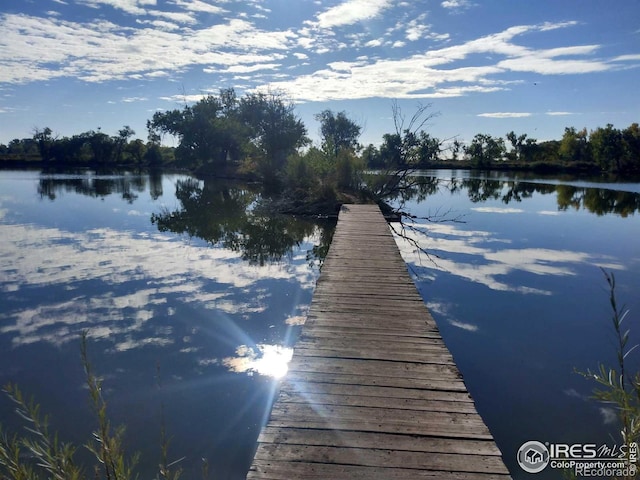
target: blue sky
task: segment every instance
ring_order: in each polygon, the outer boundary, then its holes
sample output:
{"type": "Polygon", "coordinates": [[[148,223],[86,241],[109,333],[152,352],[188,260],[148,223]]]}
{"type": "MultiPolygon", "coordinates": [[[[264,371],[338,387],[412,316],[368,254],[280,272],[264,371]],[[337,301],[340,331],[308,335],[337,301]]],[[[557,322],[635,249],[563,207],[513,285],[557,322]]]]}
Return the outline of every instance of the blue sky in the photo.
{"type": "Polygon", "coordinates": [[[145,124],[155,111],[178,108],[220,88],[234,87],[238,93],[263,89],[282,90],[294,101],[313,138],[317,139],[318,125],[312,116],[324,109],[343,110],[363,126],[362,144],[379,143],[383,133],[394,131],[391,110],[394,98],[409,118],[419,104],[431,104],[431,113],[439,113],[428,129],[439,138],[457,137],[468,142],[476,132],[502,136],[511,130],[542,140],[561,138],[565,126],[594,128],[612,123],[620,129],[640,120],[640,0],[425,0],[419,1],[371,0],[3,0],[0,9],[0,142],[31,136],[34,129],[48,126],[61,137],[99,128],[110,135],[129,124],[140,138],[146,138],[145,124]]]}

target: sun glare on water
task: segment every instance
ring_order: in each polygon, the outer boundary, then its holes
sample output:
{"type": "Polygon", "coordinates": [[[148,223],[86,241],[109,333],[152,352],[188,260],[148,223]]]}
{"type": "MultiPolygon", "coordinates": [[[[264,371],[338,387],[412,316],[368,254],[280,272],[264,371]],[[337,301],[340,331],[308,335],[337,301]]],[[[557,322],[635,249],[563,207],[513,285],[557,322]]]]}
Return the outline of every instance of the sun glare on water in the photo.
{"type": "Polygon", "coordinates": [[[255,373],[277,379],[283,378],[286,374],[288,370],[288,363],[292,360],[293,350],[294,349],[278,345],[262,344],[257,344],[255,348],[245,345],[241,345],[236,348],[236,356],[224,358],[222,362],[230,371],[241,373],[247,373],[251,375],[255,373]]]}

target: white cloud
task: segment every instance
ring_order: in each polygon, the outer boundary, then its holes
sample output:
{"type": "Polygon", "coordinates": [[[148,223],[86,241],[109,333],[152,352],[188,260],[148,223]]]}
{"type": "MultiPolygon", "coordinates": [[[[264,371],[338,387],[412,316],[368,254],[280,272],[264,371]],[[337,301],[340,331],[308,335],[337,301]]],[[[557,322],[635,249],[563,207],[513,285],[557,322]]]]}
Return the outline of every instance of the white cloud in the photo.
{"type": "MultiPolygon", "coordinates": [[[[20,83],[64,77],[76,77],[88,82],[99,82],[109,80],[129,78],[144,78],[147,74],[155,77],[177,72],[194,65],[221,65],[227,67],[237,65],[267,62],[283,55],[274,52],[288,50],[295,37],[291,32],[272,32],[260,30],[244,20],[234,20],[198,30],[182,29],[175,31],[165,31],[148,28],[123,28],[109,22],[99,20],[90,24],[82,24],[50,18],[46,19],[24,15],[3,15],[6,32],[0,40],[0,82],[20,83]]],[[[176,20],[185,21],[192,17],[187,16],[176,20]]]]}
{"type": "Polygon", "coordinates": [[[611,60],[615,62],[620,61],[640,61],[640,54],[630,54],[628,55],[623,55],[612,58],[614,59],[611,60]]]}
{"type": "Polygon", "coordinates": [[[146,14],[145,6],[155,6],[157,2],[156,0],[79,0],[79,2],[94,8],[98,8],[102,5],[110,6],[116,9],[120,9],[129,14],[137,15],[146,14]]]}
{"type": "Polygon", "coordinates": [[[508,70],[520,72],[530,72],[545,75],[557,75],[582,74],[607,71],[611,69],[611,65],[606,62],[594,60],[555,60],[533,52],[532,53],[509,59],[498,62],[497,66],[508,70]]]}
{"type": "Polygon", "coordinates": [[[122,102],[126,103],[130,103],[143,101],[147,101],[149,99],[146,97],[127,97],[122,99],[122,102]]]}
{"type": "Polygon", "coordinates": [[[478,114],[477,117],[494,118],[516,118],[529,117],[533,114],[525,112],[494,112],[492,113],[486,113],[478,114]]]}
{"type": "Polygon", "coordinates": [[[147,13],[152,16],[164,18],[172,21],[177,23],[188,24],[196,24],[197,22],[195,14],[188,12],[168,12],[156,10],[152,10],[147,13]]]}
{"type": "Polygon", "coordinates": [[[138,18],[137,22],[142,25],[150,25],[160,30],[170,31],[175,30],[181,28],[178,24],[162,20],[139,20],[138,18]]]}
{"type": "Polygon", "coordinates": [[[546,115],[551,116],[564,116],[573,115],[575,114],[571,112],[561,111],[548,111],[550,112],[545,112],[546,115]]]}
{"type": "Polygon", "coordinates": [[[406,27],[406,39],[410,41],[416,41],[424,37],[427,31],[430,29],[430,25],[424,23],[427,14],[423,14],[409,22],[406,27]]]}
{"type": "Polygon", "coordinates": [[[235,65],[228,68],[223,72],[242,73],[254,72],[262,70],[272,70],[276,69],[281,66],[281,64],[271,63],[265,64],[241,65],[235,65]]]}
{"type": "MultiPolygon", "coordinates": [[[[503,77],[508,72],[533,72],[543,74],[576,74],[620,68],[620,63],[637,61],[635,55],[619,56],[614,59],[591,58],[598,49],[597,45],[566,46],[548,49],[534,49],[515,42],[518,36],[571,27],[577,22],[546,23],[535,25],[521,25],[452,46],[450,35],[431,33],[425,13],[409,21],[402,21],[382,34],[371,35],[368,31],[350,31],[341,36],[329,28],[361,22],[382,15],[392,6],[391,0],[348,0],[323,11],[301,27],[284,30],[264,30],[249,21],[250,15],[201,24],[201,14],[221,12],[227,2],[172,0],[182,11],[164,11],[152,0],[84,0],[85,4],[98,7],[107,5],[137,14],[137,27],[123,26],[103,20],[80,23],[22,15],[0,14],[5,34],[0,39],[0,82],[19,84],[65,77],[91,82],[176,76],[195,68],[216,76],[212,81],[219,85],[241,79],[247,88],[271,88],[285,90],[297,101],[318,101],[380,97],[405,98],[445,98],[505,90],[518,81],[511,73],[507,82],[503,77]],[[326,59],[314,70],[310,57],[343,51],[355,45],[359,47],[385,47],[394,49],[394,58],[335,62],[327,66],[326,59]],[[398,49],[420,39],[450,41],[445,48],[426,48],[420,53],[403,57],[398,49]],[[243,75],[261,70],[270,70],[269,75],[243,75]]],[[[448,1],[446,8],[460,8],[470,3],[448,1]]],[[[264,9],[257,3],[251,3],[251,9],[264,9]]]]}
{"type": "Polygon", "coordinates": [[[592,54],[598,47],[593,45],[556,48],[537,51],[513,42],[515,38],[526,33],[540,32],[573,26],[576,22],[562,22],[553,24],[525,25],[511,27],[499,32],[460,44],[426,51],[406,58],[373,60],[366,64],[353,63],[352,68],[332,69],[321,69],[311,73],[273,84],[271,86],[290,92],[293,98],[303,101],[318,101],[380,97],[405,98],[443,98],[504,90],[506,83],[497,77],[509,70],[553,74],[586,73],[615,67],[599,60],[566,59],[567,56],[592,54]],[[450,68],[450,64],[468,59],[472,56],[479,59],[478,54],[483,54],[484,63],[465,67],[450,68]],[[492,61],[486,58],[490,55],[504,58],[492,61]]]}
{"type": "Polygon", "coordinates": [[[317,16],[317,25],[322,28],[329,28],[338,26],[349,25],[376,17],[384,10],[392,5],[391,0],[349,0],[325,11],[317,16]]]}
{"type": "Polygon", "coordinates": [[[365,46],[368,47],[378,47],[382,45],[383,45],[384,42],[380,39],[373,39],[365,43],[365,46]]]}
{"type": "Polygon", "coordinates": [[[456,11],[466,9],[471,7],[474,5],[468,0],[446,0],[441,2],[441,6],[446,9],[452,10],[456,11]]]}
{"type": "MultiPolygon", "coordinates": [[[[226,10],[220,7],[201,0],[173,0],[170,2],[189,11],[210,13],[217,14],[221,14],[226,12],[226,10]]],[[[220,3],[225,3],[223,2],[217,2],[220,3]]]]}

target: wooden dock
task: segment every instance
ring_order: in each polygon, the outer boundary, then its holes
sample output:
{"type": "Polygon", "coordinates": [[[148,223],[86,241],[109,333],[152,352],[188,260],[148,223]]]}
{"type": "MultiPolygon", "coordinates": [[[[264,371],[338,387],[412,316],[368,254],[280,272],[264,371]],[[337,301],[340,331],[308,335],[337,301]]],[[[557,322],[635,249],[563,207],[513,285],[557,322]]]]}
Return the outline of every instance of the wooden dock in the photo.
{"type": "Polygon", "coordinates": [[[409,274],[388,226],[377,205],[347,205],[342,208],[329,252],[322,269],[307,318],[269,421],[260,434],[257,449],[247,479],[388,480],[403,479],[508,479],[509,475],[491,435],[477,411],[458,370],[409,274]]]}

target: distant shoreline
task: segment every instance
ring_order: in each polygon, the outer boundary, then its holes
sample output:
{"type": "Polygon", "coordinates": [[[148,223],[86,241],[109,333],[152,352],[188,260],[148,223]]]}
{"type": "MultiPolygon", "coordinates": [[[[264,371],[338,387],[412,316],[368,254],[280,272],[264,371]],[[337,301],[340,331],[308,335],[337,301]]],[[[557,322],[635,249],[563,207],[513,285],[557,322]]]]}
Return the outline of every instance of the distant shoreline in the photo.
{"type": "MultiPolygon", "coordinates": [[[[640,181],[640,171],[634,170],[619,172],[606,172],[593,163],[565,163],[537,162],[528,164],[511,162],[495,162],[488,166],[478,166],[467,160],[444,160],[423,165],[414,170],[465,170],[476,171],[529,172],[543,174],[565,174],[599,176],[636,181],[640,181]]],[[[196,170],[171,164],[159,165],[153,165],[146,163],[116,163],[109,164],[94,162],[81,163],[65,162],[48,163],[38,158],[6,158],[0,157],[0,170],[18,168],[22,169],[59,170],[160,170],[197,175],[213,176],[223,178],[229,178],[253,180],[240,172],[212,172],[200,169],[196,170]]]]}

